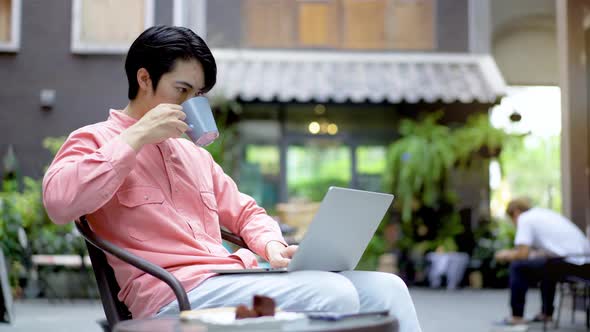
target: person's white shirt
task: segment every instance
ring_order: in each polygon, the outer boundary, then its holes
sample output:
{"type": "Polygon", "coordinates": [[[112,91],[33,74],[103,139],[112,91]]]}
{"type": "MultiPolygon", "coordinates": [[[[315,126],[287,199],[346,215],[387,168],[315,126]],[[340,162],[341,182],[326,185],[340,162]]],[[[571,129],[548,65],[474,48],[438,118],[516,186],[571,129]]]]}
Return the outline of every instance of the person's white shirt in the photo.
{"type": "MultiPolygon", "coordinates": [[[[590,255],[590,241],[578,227],[573,222],[561,215],[553,211],[542,208],[533,208],[521,214],[518,218],[515,240],[515,245],[525,245],[535,249],[540,249],[554,256],[590,255]]],[[[571,257],[565,260],[568,262],[579,265],[590,262],[590,257],[571,257]]]]}

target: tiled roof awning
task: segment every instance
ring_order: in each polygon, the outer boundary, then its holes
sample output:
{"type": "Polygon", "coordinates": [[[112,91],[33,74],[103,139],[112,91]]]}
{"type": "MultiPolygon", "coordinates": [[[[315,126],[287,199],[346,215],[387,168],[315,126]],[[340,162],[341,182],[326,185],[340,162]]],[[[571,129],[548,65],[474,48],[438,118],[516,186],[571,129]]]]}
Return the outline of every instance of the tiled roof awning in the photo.
{"type": "Polygon", "coordinates": [[[442,102],[447,103],[458,102],[467,103],[476,102],[493,104],[504,94],[506,87],[501,74],[492,57],[487,55],[427,53],[414,54],[410,53],[362,53],[323,51],[282,51],[213,49],[218,68],[218,81],[211,94],[222,94],[227,98],[233,99],[238,98],[245,101],[312,102],[330,102],[377,103],[386,102],[393,103],[442,102]]]}

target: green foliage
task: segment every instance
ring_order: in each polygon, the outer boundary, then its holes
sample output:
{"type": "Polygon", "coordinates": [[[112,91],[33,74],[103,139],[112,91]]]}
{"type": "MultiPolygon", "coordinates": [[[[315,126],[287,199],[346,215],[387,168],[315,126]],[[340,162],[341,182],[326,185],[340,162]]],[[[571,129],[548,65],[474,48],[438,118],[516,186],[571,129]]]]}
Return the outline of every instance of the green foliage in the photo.
{"type": "Polygon", "coordinates": [[[255,164],[260,166],[260,170],[262,174],[269,175],[273,176],[279,174],[280,170],[280,153],[278,145],[255,145],[251,144],[246,146],[245,157],[246,163],[255,164]]]}
{"type": "Polygon", "coordinates": [[[415,217],[417,222],[413,223],[403,222],[401,226],[403,234],[408,236],[403,236],[399,243],[399,247],[403,249],[410,249],[420,254],[431,251],[440,250],[447,252],[453,252],[459,249],[454,238],[464,230],[460,222],[459,215],[453,210],[439,211],[435,212],[438,214],[440,219],[433,220],[424,218],[419,216],[415,217]],[[415,228],[415,224],[420,225],[415,228]]]}
{"type": "Polygon", "coordinates": [[[2,159],[3,169],[5,176],[14,177],[18,171],[18,162],[14,151],[14,147],[10,144],[6,153],[2,159]]]}
{"type": "Polygon", "coordinates": [[[349,182],[350,181],[339,178],[322,178],[320,179],[312,179],[304,181],[299,181],[295,183],[289,185],[289,197],[303,197],[310,200],[314,202],[321,202],[330,186],[347,187],[349,182]]]}
{"type": "Polygon", "coordinates": [[[443,112],[437,112],[427,116],[420,122],[404,119],[400,125],[400,133],[403,137],[390,145],[387,158],[388,168],[385,177],[385,182],[389,191],[396,194],[398,203],[401,204],[402,220],[407,223],[411,220],[412,212],[424,205],[428,207],[435,207],[440,200],[443,192],[447,173],[455,162],[454,143],[453,138],[450,134],[450,129],[437,123],[443,112]]]}
{"type": "MultiPolygon", "coordinates": [[[[357,266],[355,269],[365,271],[376,270],[379,262],[379,258],[387,249],[387,244],[383,237],[379,236],[374,236],[370,241],[357,266]]],[[[383,221],[382,224],[386,224],[383,221]]],[[[382,227],[380,224],[380,228],[382,227]]]]}
{"type": "Polygon", "coordinates": [[[242,111],[242,106],[236,101],[227,99],[221,95],[216,95],[210,99],[210,104],[215,116],[215,120],[220,134],[219,138],[214,142],[205,148],[212,156],[215,161],[222,166],[226,173],[231,174],[233,168],[237,165],[234,165],[233,151],[231,149],[238,138],[238,134],[236,128],[229,120],[233,114],[240,114],[242,111]]]}
{"type": "MultiPolygon", "coordinates": [[[[18,276],[24,272],[25,259],[27,252],[21,245],[19,241],[19,232],[24,232],[28,240],[29,254],[84,254],[86,249],[84,242],[81,237],[74,235],[72,224],[64,225],[56,225],[48,217],[42,203],[42,179],[37,180],[24,176],[22,190],[19,190],[18,178],[5,178],[0,193],[0,245],[11,267],[10,274],[11,285],[16,288],[18,276]]],[[[47,138],[42,144],[52,152],[56,152],[63,143],[66,138],[47,138]]]]}
{"type": "Polygon", "coordinates": [[[395,208],[400,214],[402,236],[398,244],[401,249],[409,249],[424,253],[431,250],[457,251],[457,245],[454,238],[463,231],[456,208],[457,199],[454,191],[449,187],[448,178],[449,171],[455,167],[468,166],[474,158],[488,159],[497,156],[504,145],[513,140],[514,136],[492,126],[486,114],[471,116],[462,127],[452,130],[448,127],[438,123],[443,113],[439,111],[428,115],[417,121],[406,119],[401,122],[400,127],[401,138],[390,145],[387,158],[386,190],[396,194],[397,198],[395,208]],[[491,154],[480,154],[483,149],[496,152],[491,154]]]}
{"type": "Polygon", "coordinates": [[[359,174],[372,174],[381,176],[385,172],[386,166],[386,160],[387,150],[385,146],[358,146],[356,151],[357,157],[357,170],[359,174]]]}
{"type": "Polygon", "coordinates": [[[48,149],[51,153],[51,154],[55,156],[61,147],[64,143],[67,137],[63,136],[59,137],[48,137],[44,139],[42,144],[44,148],[48,149]]]}
{"type": "Polygon", "coordinates": [[[474,235],[475,237],[476,245],[472,254],[472,259],[474,263],[474,267],[479,269],[484,276],[484,285],[495,287],[505,287],[505,280],[508,275],[508,268],[506,264],[497,262],[494,257],[495,253],[500,250],[510,248],[513,246],[516,230],[515,225],[511,222],[507,220],[497,219],[492,219],[492,221],[481,225],[474,235]]]}
{"type": "Polygon", "coordinates": [[[16,209],[14,201],[10,196],[4,193],[1,193],[0,198],[0,245],[10,268],[9,273],[9,277],[10,285],[13,287],[17,286],[18,278],[24,271],[24,263],[23,259],[24,255],[24,249],[20,244],[18,238],[19,228],[21,228],[23,223],[23,219],[16,209]]]}
{"type": "Polygon", "coordinates": [[[479,152],[489,157],[494,157],[498,156],[502,148],[516,138],[514,135],[509,134],[503,130],[492,126],[487,114],[480,114],[469,117],[465,125],[455,130],[453,135],[455,142],[455,154],[458,161],[463,165],[473,158],[474,153],[479,152]]]}
{"type": "MultiPolygon", "coordinates": [[[[560,159],[560,136],[542,137],[535,137],[531,136],[526,138],[523,142],[515,142],[506,146],[503,150],[500,160],[503,176],[508,184],[512,197],[526,196],[531,198],[535,205],[545,207],[557,211],[561,211],[561,182],[560,159]],[[530,165],[534,165],[533,169],[530,165]]],[[[501,199],[501,191],[494,193],[497,199],[501,199]]]]}
{"type": "MultiPolygon", "coordinates": [[[[85,246],[82,239],[73,235],[73,224],[61,225],[57,225],[52,222],[47,215],[42,203],[42,182],[25,176],[24,181],[25,186],[22,192],[15,191],[9,192],[0,192],[0,197],[2,217],[0,221],[0,241],[8,243],[18,243],[18,236],[17,232],[18,228],[22,228],[25,232],[29,241],[33,254],[77,254],[85,252],[85,246]]],[[[15,250],[15,247],[5,248],[9,250],[15,250]]],[[[23,254],[17,250],[17,256],[23,254]]]]}
{"type": "Polygon", "coordinates": [[[321,201],[330,186],[348,186],[350,182],[350,152],[348,148],[337,143],[336,145],[319,145],[297,146],[289,147],[288,154],[288,163],[287,179],[289,191],[289,197],[294,198],[304,198],[316,202],[321,201]]]}

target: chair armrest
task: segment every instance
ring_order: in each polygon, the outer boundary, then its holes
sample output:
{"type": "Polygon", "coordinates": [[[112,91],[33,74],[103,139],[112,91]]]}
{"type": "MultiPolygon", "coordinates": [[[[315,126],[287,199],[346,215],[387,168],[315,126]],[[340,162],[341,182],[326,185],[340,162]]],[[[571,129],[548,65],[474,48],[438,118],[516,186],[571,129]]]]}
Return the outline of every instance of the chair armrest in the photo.
{"type": "Polygon", "coordinates": [[[81,234],[88,242],[99,249],[112,255],[131,265],[165,282],[173,290],[178,302],[180,311],[186,310],[190,310],[190,303],[186,292],[180,281],[169,272],[163,268],[150,262],[119,247],[110,242],[100,238],[91,230],[85,216],[82,216],[76,223],[76,227],[81,234]]]}
{"type": "Polygon", "coordinates": [[[246,248],[248,247],[244,240],[239,236],[232,233],[223,229],[220,229],[222,238],[223,239],[237,245],[241,247],[246,248]]]}

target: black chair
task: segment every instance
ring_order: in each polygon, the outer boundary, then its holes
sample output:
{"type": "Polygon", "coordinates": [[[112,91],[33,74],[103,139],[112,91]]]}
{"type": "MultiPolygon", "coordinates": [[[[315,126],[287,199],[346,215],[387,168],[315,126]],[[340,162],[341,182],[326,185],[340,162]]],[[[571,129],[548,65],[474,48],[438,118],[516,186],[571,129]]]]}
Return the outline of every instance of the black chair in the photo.
{"type": "MultiPolygon", "coordinates": [[[[118,322],[125,320],[132,319],[131,314],[125,304],[118,300],[117,295],[121,290],[115,278],[113,270],[107,261],[105,253],[108,253],[137,268],[163,281],[171,287],[178,301],[180,310],[190,310],[190,304],[186,293],[180,282],[169,272],[163,268],[129,252],[115,245],[110,242],[100,238],[90,229],[86,217],[82,215],[76,223],[76,227],[80,233],[85,239],[94,272],[107,321],[99,322],[105,331],[111,331],[118,322]]],[[[221,229],[221,233],[224,240],[235,244],[241,247],[247,248],[246,244],[241,237],[221,229]]]]}
{"type": "MultiPolygon", "coordinates": [[[[586,264],[578,266],[572,266],[569,264],[564,264],[566,259],[570,257],[588,257],[588,255],[575,255],[564,257],[557,257],[549,259],[547,263],[547,275],[556,280],[558,285],[557,289],[559,293],[559,300],[557,308],[557,316],[554,323],[554,328],[558,328],[559,326],[564,298],[569,295],[572,297],[572,310],[571,315],[572,325],[575,321],[575,312],[577,308],[577,299],[581,296],[583,300],[583,304],[586,315],[586,329],[590,332],[590,264],[586,264]]],[[[546,331],[547,326],[547,322],[543,322],[543,331],[546,331]]]]}
{"type": "Polygon", "coordinates": [[[571,296],[572,309],[571,310],[571,320],[572,324],[575,323],[575,313],[578,309],[579,299],[583,300],[583,307],[586,313],[586,326],[587,330],[590,330],[590,280],[588,279],[571,276],[568,276],[558,284],[559,298],[557,309],[557,317],[555,323],[555,328],[558,328],[561,315],[562,307],[564,300],[567,296],[571,296]]]}

